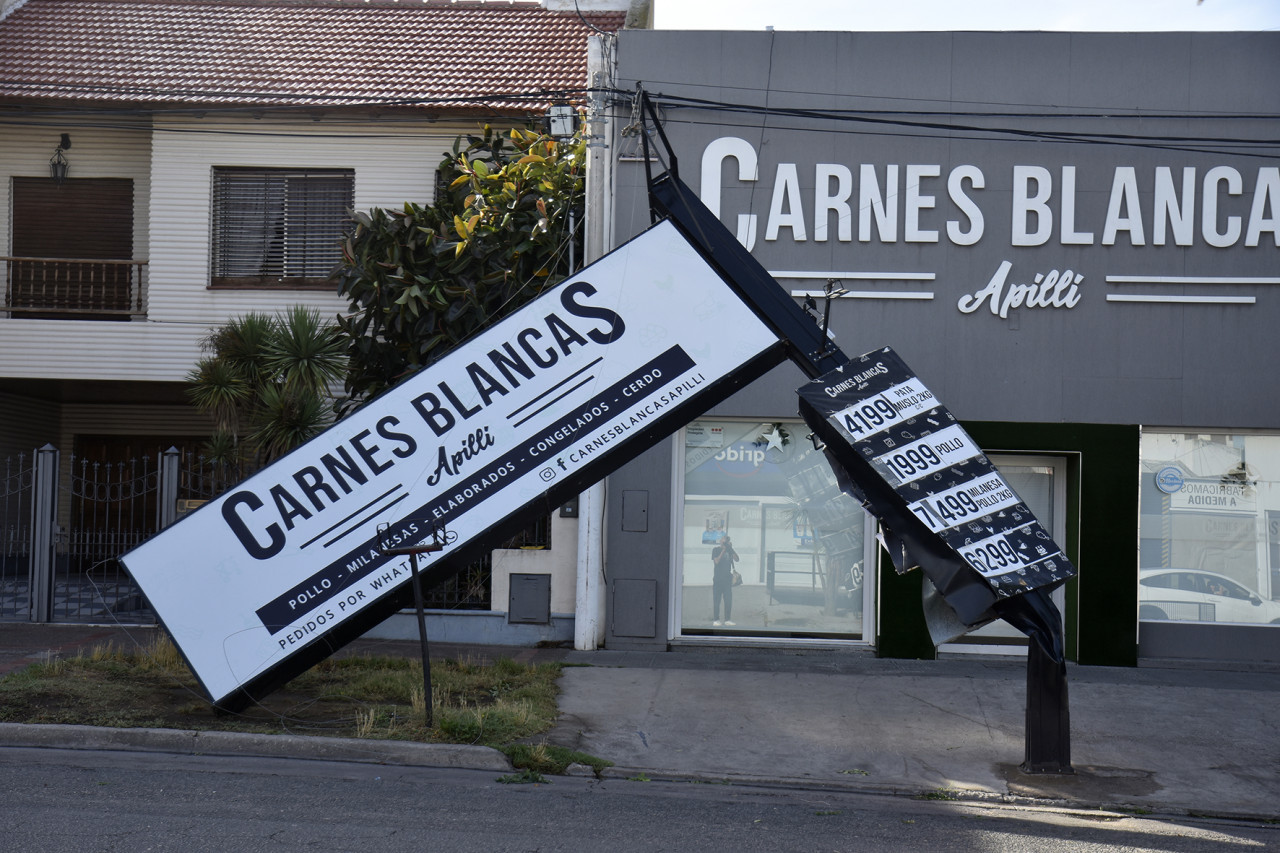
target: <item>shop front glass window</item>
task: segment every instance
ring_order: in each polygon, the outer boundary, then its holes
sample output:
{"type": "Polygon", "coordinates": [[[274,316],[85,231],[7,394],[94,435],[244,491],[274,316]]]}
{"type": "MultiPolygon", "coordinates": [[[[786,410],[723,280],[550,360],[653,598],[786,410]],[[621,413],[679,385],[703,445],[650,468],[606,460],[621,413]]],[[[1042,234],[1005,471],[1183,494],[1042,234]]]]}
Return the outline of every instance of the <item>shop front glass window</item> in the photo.
{"type": "Polygon", "coordinates": [[[870,527],[858,502],[839,491],[835,477],[822,454],[814,450],[804,423],[699,420],[685,429],[682,553],[681,625],[683,634],[727,634],[767,636],[860,638],[863,630],[864,541],[870,527]]]}
{"type": "Polygon", "coordinates": [[[1280,435],[1224,434],[1145,431],[1142,439],[1139,604],[1139,619],[1280,625],[1280,435]]]}

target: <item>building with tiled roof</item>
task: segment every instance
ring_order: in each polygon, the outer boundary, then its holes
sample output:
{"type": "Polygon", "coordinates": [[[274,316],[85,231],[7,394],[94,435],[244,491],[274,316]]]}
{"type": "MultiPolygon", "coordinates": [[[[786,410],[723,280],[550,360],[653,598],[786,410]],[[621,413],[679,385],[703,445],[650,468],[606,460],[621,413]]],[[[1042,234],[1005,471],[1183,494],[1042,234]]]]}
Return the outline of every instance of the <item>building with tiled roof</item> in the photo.
{"type": "MultiPolygon", "coordinates": [[[[326,277],[339,258],[338,241],[348,211],[432,201],[437,167],[459,135],[493,124],[538,122],[551,103],[569,101],[588,108],[588,87],[605,85],[613,32],[649,15],[643,0],[501,0],[494,2],[411,0],[0,0],[0,457],[0,467],[9,456],[48,444],[63,450],[63,485],[70,479],[66,455],[97,461],[154,456],[171,445],[195,447],[210,425],[184,401],[185,379],[209,330],[236,316],[304,304],[332,316],[347,307],[326,277]]],[[[15,564],[0,555],[0,593],[15,564]]],[[[61,512],[81,499],[67,494],[61,512]]]]}
{"type": "Polygon", "coordinates": [[[409,108],[507,114],[544,109],[548,99],[582,91],[586,84],[588,36],[621,28],[626,9],[575,11],[573,3],[544,4],[535,0],[488,2],[381,0],[12,0],[0,30],[0,101],[5,109],[67,107],[180,109],[242,107],[277,108],[409,108]]]}

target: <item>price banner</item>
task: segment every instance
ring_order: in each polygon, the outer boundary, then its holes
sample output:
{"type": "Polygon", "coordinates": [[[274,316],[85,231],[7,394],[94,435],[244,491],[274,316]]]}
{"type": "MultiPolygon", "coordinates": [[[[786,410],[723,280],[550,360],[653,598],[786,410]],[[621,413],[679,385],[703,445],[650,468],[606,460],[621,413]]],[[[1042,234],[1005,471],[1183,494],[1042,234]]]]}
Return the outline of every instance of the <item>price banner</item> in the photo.
{"type": "Polygon", "coordinates": [[[892,349],[884,348],[857,358],[798,389],[802,400],[835,430],[825,430],[827,436],[837,435],[889,489],[867,489],[869,511],[881,518],[901,518],[907,512],[984,580],[1000,598],[1037,588],[1054,586],[1076,574],[1073,566],[1027,506],[955,418],[892,349]],[[875,506],[891,494],[900,503],[893,507],[875,506]]]}

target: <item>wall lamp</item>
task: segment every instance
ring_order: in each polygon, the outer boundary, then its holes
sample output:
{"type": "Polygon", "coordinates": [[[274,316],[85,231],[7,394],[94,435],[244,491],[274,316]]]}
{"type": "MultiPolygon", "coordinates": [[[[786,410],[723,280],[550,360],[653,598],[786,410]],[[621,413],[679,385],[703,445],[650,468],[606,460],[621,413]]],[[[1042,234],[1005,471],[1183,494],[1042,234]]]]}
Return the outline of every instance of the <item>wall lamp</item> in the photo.
{"type": "Polygon", "coordinates": [[[59,144],[55,149],[53,156],[49,162],[50,176],[56,186],[61,186],[67,178],[69,171],[69,164],[63,152],[71,147],[71,142],[69,134],[63,133],[59,144]]]}

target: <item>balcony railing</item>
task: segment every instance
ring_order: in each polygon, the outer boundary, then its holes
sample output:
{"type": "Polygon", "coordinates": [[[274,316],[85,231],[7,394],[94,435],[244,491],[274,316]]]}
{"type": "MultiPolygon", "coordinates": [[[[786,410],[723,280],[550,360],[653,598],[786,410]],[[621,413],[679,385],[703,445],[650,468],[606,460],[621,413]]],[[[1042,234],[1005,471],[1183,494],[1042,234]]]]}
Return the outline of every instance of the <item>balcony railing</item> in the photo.
{"type": "Polygon", "coordinates": [[[33,316],[74,319],[128,319],[145,315],[145,273],[146,261],[15,257],[0,256],[4,266],[4,310],[12,316],[33,316]]]}

